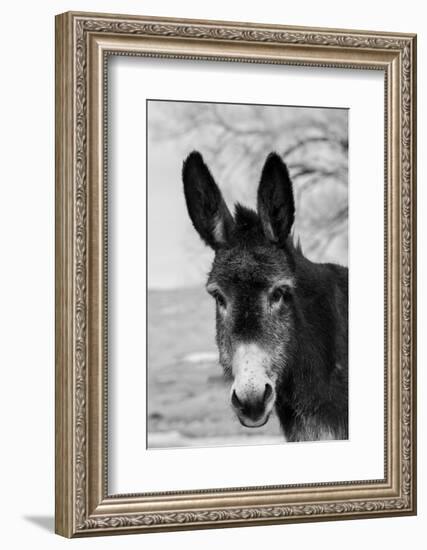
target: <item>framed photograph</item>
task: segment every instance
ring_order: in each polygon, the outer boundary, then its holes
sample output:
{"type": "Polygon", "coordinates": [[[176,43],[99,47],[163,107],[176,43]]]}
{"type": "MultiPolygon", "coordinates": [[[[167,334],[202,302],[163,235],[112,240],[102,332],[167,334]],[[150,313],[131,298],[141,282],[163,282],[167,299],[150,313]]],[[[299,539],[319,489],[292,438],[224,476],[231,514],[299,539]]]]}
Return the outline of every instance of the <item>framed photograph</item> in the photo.
{"type": "Polygon", "coordinates": [[[56,17],[56,533],[68,537],[416,514],[416,299],[415,159],[416,79],[416,36],[408,34],[324,29],[67,12],[56,17]]]}

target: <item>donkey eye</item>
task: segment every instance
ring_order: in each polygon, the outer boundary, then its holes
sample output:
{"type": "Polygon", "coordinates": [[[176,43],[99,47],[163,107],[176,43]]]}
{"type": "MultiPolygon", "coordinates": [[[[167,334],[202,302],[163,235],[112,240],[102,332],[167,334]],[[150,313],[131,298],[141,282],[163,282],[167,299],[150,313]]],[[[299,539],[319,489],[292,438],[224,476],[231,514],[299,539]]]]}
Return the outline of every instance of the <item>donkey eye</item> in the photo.
{"type": "Polygon", "coordinates": [[[225,309],[227,304],[226,305],[226,300],[224,296],[221,291],[220,291],[216,285],[208,285],[207,288],[208,293],[214,298],[216,302],[219,307],[225,309]]]}
{"type": "Polygon", "coordinates": [[[226,307],[226,301],[224,297],[219,291],[215,291],[213,294],[214,299],[215,299],[218,306],[225,309],[226,307]]]}
{"type": "Polygon", "coordinates": [[[283,301],[285,301],[290,297],[290,293],[288,288],[284,287],[276,287],[270,295],[270,303],[272,306],[276,306],[280,305],[283,301]]]}
{"type": "Polygon", "coordinates": [[[283,294],[281,289],[280,288],[276,288],[272,293],[270,297],[270,302],[274,305],[280,303],[283,298],[283,294]]]}

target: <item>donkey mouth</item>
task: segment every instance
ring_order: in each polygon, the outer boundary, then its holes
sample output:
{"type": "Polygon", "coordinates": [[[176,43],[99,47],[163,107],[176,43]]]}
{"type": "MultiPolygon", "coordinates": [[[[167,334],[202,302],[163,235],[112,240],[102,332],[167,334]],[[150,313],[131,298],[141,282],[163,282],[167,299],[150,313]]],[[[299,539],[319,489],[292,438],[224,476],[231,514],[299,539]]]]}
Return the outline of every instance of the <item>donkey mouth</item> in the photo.
{"type": "Polygon", "coordinates": [[[255,420],[253,419],[242,417],[238,415],[237,416],[242,426],[249,428],[258,428],[264,426],[268,421],[270,416],[270,412],[265,415],[265,416],[255,420]]]}
{"type": "Polygon", "coordinates": [[[270,383],[266,383],[262,395],[254,396],[252,394],[250,399],[237,396],[236,389],[232,388],[231,399],[231,404],[237,417],[242,425],[249,428],[258,428],[264,426],[269,419],[272,410],[275,397],[274,389],[270,383]]]}

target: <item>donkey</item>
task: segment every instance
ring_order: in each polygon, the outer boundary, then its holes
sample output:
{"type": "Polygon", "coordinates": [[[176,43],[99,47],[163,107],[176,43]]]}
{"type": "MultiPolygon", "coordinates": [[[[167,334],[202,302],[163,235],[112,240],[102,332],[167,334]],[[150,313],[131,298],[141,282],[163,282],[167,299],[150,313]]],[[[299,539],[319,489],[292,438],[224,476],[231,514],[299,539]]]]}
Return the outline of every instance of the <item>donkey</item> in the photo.
{"type": "Polygon", "coordinates": [[[202,240],[216,252],[206,287],[216,302],[216,338],[220,361],[227,379],[231,380],[230,403],[242,425],[253,428],[265,425],[274,408],[287,441],[300,441],[348,438],[348,269],[332,263],[313,263],[304,256],[300,246],[294,244],[291,232],[295,216],[293,188],[286,165],[277,154],[271,153],[265,161],[257,193],[257,212],[236,203],[233,217],[200,153],[194,151],[184,160],[182,176],[187,207],[192,223],[202,240]]]}

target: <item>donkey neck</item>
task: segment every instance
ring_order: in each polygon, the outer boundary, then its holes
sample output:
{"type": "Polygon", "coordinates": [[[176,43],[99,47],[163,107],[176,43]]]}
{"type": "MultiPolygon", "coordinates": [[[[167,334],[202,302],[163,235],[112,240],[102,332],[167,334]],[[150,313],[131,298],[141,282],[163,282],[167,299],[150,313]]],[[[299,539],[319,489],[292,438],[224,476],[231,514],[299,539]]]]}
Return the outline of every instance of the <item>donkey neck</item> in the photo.
{"type": "Polygon", "coordinates": [[[346,296],[346,269],[332,264],[316,264],[297,254],[296,263],[297,289],[294,302],[295,314],[295,329],[294,345],[288,357],[284,375],[278,394],[277,408],[287,437],[295,440],[296,435],[306,433],[305,437],[312,439],[315,431],[320,438],[325,438],[325,433],[329,430],[336,434],[342,407],[347,406],[347,397],[343,398],[347,374],[347,362],[346,335],[340,333],[346,325],[341,318],[347,315],[346,296]]]}

